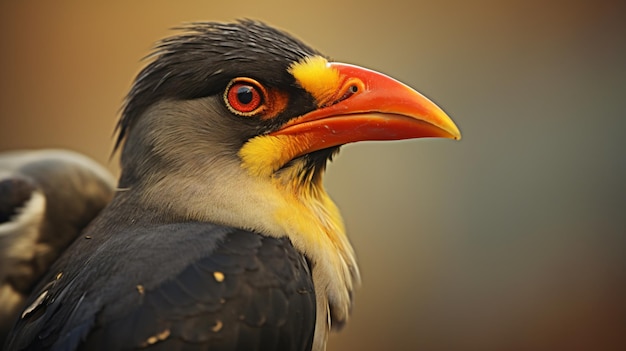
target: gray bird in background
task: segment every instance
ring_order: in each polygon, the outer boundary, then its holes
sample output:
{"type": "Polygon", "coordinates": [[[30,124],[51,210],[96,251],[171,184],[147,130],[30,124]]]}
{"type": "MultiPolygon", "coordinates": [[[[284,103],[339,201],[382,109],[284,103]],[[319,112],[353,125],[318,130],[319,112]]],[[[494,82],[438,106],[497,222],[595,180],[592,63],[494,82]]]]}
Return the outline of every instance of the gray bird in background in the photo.
{"type": "Polygon", "coordinates": [[[115,179],[104,167],[85,156],[65,150],[26,150],[0,153],[0,345],[2,345],[13,322],[22,308],[25,299],[39,279],[52,263],[80,233],[111,199],[115,188],[115,179]]]}

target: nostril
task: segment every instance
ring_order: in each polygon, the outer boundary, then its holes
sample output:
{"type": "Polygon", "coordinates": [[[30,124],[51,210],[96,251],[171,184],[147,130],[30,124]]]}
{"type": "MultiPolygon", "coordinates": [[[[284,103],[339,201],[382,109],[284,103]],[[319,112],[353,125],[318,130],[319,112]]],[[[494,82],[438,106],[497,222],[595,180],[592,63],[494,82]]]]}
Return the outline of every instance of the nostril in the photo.
{"type": "Polygon", "coordinates": [[[350,97],[358,92],[359,92],[360,89],[358,85],[356,84],[351,84],[345,90],[344,94],[342,94],[340,98],[336,100],[333,104],[339,103],[340,102],[350,97]]]}

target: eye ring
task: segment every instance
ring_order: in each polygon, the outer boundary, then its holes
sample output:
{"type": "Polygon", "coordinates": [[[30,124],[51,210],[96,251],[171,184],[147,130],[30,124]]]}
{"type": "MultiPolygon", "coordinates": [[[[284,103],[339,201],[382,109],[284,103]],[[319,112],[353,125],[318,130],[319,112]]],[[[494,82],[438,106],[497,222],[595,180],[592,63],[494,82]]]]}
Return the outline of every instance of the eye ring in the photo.
{"type": "Polygon", "coordinates": [[[223,98],[226,105],[231,112],[238,115],[247,117],[256,115],[265,110],[267,99],[267,92],[263,86],[254,79],[242,77],[238,77],[230,81],[225,90],[223,98]]]}

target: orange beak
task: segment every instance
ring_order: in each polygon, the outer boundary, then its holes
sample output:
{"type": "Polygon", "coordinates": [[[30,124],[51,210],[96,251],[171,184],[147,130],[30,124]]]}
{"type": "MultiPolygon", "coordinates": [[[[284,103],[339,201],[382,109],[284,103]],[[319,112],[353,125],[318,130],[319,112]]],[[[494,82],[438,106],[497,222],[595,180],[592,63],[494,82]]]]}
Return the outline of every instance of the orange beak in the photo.
{"type": "Polygon", "coordinates": [[[329,103],[311,112],[291,120],[271,135],[297,136],[299,140],[307,140],[307,145],[298,156],[315,151],[356,141],[379,140],[394,140],[429,137],[460,139],[462,135],[454,123],[441,108],[413,89],[398,81],[380,73],[357,66],[334,62],[328,64],[329,68],[337,70],[341,79],[336,93],[329,103]]]}

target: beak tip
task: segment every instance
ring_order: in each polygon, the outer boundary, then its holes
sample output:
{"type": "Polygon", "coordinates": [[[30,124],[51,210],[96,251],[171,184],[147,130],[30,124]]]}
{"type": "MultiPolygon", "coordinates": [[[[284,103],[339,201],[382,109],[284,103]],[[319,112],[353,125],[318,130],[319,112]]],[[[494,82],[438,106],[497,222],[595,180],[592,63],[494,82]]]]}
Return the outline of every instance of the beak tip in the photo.
{"type": "Polygon", "coordinates": [[[452,120],[451,118],[446,115],[445,116],[444,121],[447,121],[440,128],[447,133],[446,137],[450,139],[457,140],[457,141],[462,139],[462,136],[460,130],[452,120]]]}
{"type": "Polygon", "coordinates": [[[454,140],[459,141],[462,139],[462,136],[459,130],[457,129],[452,135],[454,140]]]}

